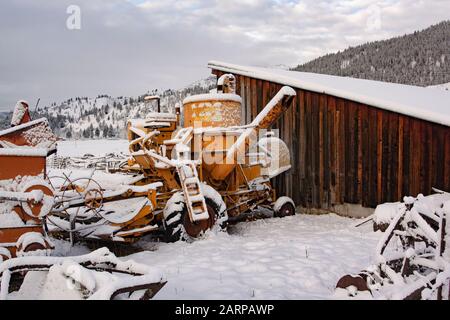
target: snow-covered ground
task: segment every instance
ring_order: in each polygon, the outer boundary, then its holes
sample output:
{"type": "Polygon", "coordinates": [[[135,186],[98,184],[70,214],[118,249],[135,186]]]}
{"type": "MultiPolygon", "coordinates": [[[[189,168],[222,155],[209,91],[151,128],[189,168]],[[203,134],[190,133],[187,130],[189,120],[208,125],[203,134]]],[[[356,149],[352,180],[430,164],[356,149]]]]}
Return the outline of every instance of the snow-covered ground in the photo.
{"type": "MultiPolygon", "coordinates": [[[[257,299],[335,299],[334,288],[339,278],[348,273],[356,273],[373,263],[372,254],[381,233],[371,232],[369,225],[356,228],[353,226],[357,220],[339,217],[333,214],[317,216],[299,214],[291,217],[273,218],[249,222],[242,222],[229,228],[228,232],[209,233],[202,239],[192,243],[180,242],[170,244],[155,242],[144,238],[136,244],[144,250],[121,259],[130,260],[153,267],[164,274],[167,283],[153,299],[190,299],[194,300],[209,299],[227,300],[232,299],[246,300],[257,299]]],[[[52,299],[78,299],[78,295],[63,286],[51,283],[41,273],[37,276],[31,275],[26,282],[27,288],[10,296],[14,299],[42,299],[48,297],[48,288],[59,288],[59,292],[51,292],[52,299]]],[[[72,247],[66,242],[55,239],[56,249],[53,255],[64,256],[87,254],[89,250],[80,244],[72,247]]]]}
{"type": "Polygon", "coordinates": [[[109,153],[128,153],[128,141],[119,139],[115,140],[103,139],[98,140],[71,140],[59,141],[58,144],[57,155],[65,157],[75,157],[82,156],[85,154],[91,154],[95,156],[103,156],[109,153]]]}
{"type": "Polygon", "coordinates": [[[357,273],[373,262],[372,257],[375,247],[381,233],[371,232],[371,225],[354,228],[356,220],[340,217],[334,214],[317,216],[299,214],[291,217],[265,219],[252,222],[243,222],[231,227],[227,233],[209,234],[207,238],[193,243],[140,243],[149,250],[128,256],[138,262],[161,268],[167,277],[168,283],[154,299],[332,299],[335,286],[340,277],[348,273],[357,273]]]}
{"type": "Polygon", "coordinates": [[[445,83],[443,84],[436,85],[427,87],[430,88],[438,89],[445,90],[449,91],[450,89],[450,83],[445,83]]]}
{"type": "MultiPolygon", "coordinates": [[[[193,242],[161,243],[147,237],[135,244],[144,250],[124,258],[158,268],[165,274],[168,283],[154,299],[331,299],[338,279],[347,273],[356,273],[373,263],[373,254],[378,240],[381,234],[372,232],[370,223],[357,228],[353,227],[359,220],[340,217],[333,214],[319,216],[299,214],[295,216],[283,218],[272,218],[250,222],[242,222],[228,228],[228,232],[209,232],[204,239],[193,242]]],[[[58,154],[65,156],[80,156],[86,153],[101,155],[111,152],[127,152],[127,142],[122,140],[99,140],[95,141],[63,141],[59,143],[58,154]]],[[[122,174],[110,174],[96,170],[93,177],[105,189],[116,189],[129,181],[130,177],[122,174]]],[[[80,244],[72,249],[68,243],[58,240],[55,255],[69,256],[88,253],[88,249],[80,244]]],[[[92,171],[85,169],[50,170],[49,177],[62,176],[63,171],[72,179],[89,175],[92,171]]],[[[40,299],[39,295],[34,297],[18,295],[14,298],[40,299]]]]}

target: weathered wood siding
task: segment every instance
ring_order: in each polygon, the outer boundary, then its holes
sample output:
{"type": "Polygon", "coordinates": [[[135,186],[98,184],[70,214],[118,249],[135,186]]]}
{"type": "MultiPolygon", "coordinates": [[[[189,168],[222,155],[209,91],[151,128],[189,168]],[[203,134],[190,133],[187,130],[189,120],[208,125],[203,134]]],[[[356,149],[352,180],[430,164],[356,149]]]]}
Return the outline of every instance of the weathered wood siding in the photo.
{"type": "MultiPolygon", "coordinates": [[[[326,209],[344,203],[358,204],[372,208],[381,203],[401,200],[404,195],[430,194],[433,187],[450,191],[450,127],[437,124],[329,95],[294,88],[297,93],[292,106],[277,123],[276,128],[280,130],[280,136],[290,148],[293,167],[288,173],[276,178],[274,183],[279,194],[291,196],[297,204],[307,208],[319,208],[326,209]]],[[[248,123],[255,117],[283,85],[236,74],[237,82],[237,93],[243,97],[243,122],[248,123]]],[[[220,76],[224,72],[213,70],[214,74],[220,76]]]]}

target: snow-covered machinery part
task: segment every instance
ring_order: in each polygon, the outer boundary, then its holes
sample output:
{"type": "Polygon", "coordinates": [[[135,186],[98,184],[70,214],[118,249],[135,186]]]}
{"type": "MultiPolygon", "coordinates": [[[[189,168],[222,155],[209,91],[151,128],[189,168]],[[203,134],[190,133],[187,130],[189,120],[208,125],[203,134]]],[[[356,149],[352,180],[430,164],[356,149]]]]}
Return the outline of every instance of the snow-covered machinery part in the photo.
{"type": "Polygon", "coordinates": [[[47,167],[54,169],[83,169],[100,170],[105,171],[109,173],[113,173],[119,171],[121,167],[127,164],[128,155],[122,153],[109,153],[102,156],[95,156],[91,154],[86,154],[81,157],[69,157],[59,156],[54,154],[47,158],[47,167]]]}
{"type": "Polygon", "coordinates": [[[291,168],[290,157],[290,152],[285,142],[278,138],[274,136],[272,132],[266,134],[266,136],[262,138],[258,141],[258,149],[259,153],[263,153],[265,157],[266,161],[266,165],[262,167],[261,172],[262,175],[267,177],[270,179],[275,177],[290,169],[291,168]]]}
{"type": "Polygon", "coordinates": [[[31,121],[28,121],[4,130],[0,131],[0,148],[6,148],[29,147],[45,149],[49,154],[55,152],[56,150],[58,138],[52,131],[46,118],[42,118],[31,121]]]}
{"type": "Polygon", "coordinates": [[[235,94],[236,92],[236,80],[234,75],[232,74],[223,74],[217,81],[217,92],[220,93],[228,93],[235,94]]]}
{"type": "Polygon", "coordinates": [[[42,222],[52,209],[54,202],[53,191],[50,185],[43,178],[26,176],[20,178],[21,182],[17,184],[16,180],[4,180],[0,187],[0,202],[4,207],[3,213],[0,213],[0,247],[9,251],[9,255],[2,255],[3,261],[7,258],[31,254],[47,254],[53,249],[53,245],[47,236],[43,227],[42,222]],[[7,191],[2,190],[7,186],[7,191]]]}
{"type": "Polygon", "coordinates": [[[383,206],[379,208],[375,221],[386,223],[390,221],[377,246],[375,255],[376,263],[357,275],[346,275],[337,282],[336,295],[353,298],[366,298],[406,300],[415,299],[429,299],[450,300],[450,224],[447,219],[450,214],[450,193],[441,192],[426,197],[420,194],[417,198],[405,197],[403,202],[395,205],[396,210],[392,210],[392,206],[383,206]]]}
{"type": "MultiPolygon", "coordinates": [[[[158,228],[154,221],[155,215],[157,189],[162,186],[161,182],[139,185],[123,185],[114,190],[106,190],[95,180],[90,176],[71,179],[67,176],[59,179],[59,183],[55,187],[55,202],[51,214],[46,217],[45,221],[49,228],[51,234],[70,239],[72,243],[80,239],[113,240],[123,242],[132,242],[144,235],[158,228]]],[[[136,179],[137,183],[141,179],[136,179]]]]}
{"type": "Polygon", "coordinates": [[[124,261],[118,258],[106,248],[101,248],[86,255],[67,257],[53,257],[29,256],[10,259],[0,264],[0,300],[5,300],[22,296],[29,299],[78,299],[101,300],[125,299],[148,300],[155,296],[166,283],[164,276],[160,271],[152,267],[136,263],[132,260],[124,261]],[[28,296],[33,292],[36,296],[28,296]]]}
{"type": "Polygon", "coordinates": [[[0,246],[3,253],[9,250],[9,255],[1,254],[2,259],[28,254],[33,251],[46,252],[53,246],[46,236],[43,228],[42,221],[50,212],[53,206],[53,190],[46,180],[46,159],[48,155],[56,151],[56,143],[58,139],[54,134],[49,126],[47,119],[43,118],[35,120],[31,119],[28,108],[28,103],[20,100],[16,105],[11,124],[11,128],[0,131],[0,181],[0,203],[4,209],[0,213],[0,246]]]}
{"type": "MultiPolygon", "coordinates": [[[[242,125],[241,118],[242,99],[236,92],[236,78],[228,73],[219,79],[216,93],[203,94],[187,97],[183,102],[183,127],[179,122],[179,115],[164,113],[152,113],[145,119],[129,120],[127,130],[131,157],[127,165],[122,168],[123,172],[143,174],[148,183],[157,181],[163,184],[156,197],[156,210],[164,210],[171,196],[181,191],[184,198],[183,202],[192,228],[184,226],[189,230],[197,230],[199,225],[206,226],[199,232],[192,232],[199,235],[211,227],[211,216],[208,212],[208,204],[200,186],[206,184],[216,190],[226,205],[226,214],[230,217],[236,217],[244,213],[249,213],[259,206],[273,210],[276,197],[275,192],[270,183],[270,179],[290,169],[290,155],[286,144],[278,138],[268,136],[260,141],[262,159],[255,159],[252,151],[258,143],[252,139],[271,127],[290,106],[296,93],[291,87],[284,87],[273,97],[250,124],[242,125]]],[[[173,218],[158,224],[167,231],[172,232],[168,227],[173,218]]],[[[285,207],[283,212],[294,211],[293,206],[285,207]]]]}

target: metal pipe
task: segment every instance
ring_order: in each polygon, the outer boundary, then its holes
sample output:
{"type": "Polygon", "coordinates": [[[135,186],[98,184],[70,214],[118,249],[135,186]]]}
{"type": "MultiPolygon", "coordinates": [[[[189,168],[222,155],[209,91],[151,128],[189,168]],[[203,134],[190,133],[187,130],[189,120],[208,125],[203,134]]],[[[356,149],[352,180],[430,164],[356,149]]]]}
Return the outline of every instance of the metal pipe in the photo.
{"type": "Polygon", "coordinates": [[[223,180],[232,172],[238,163],[237,158],[237,154],[245,154],[245,152],[248,148],[249,139],[251,135],[255,134],[262,129],[267,129],[273,125],[287,109],[291,104],[293,98],[296,94],[295,90],[288,86],[284,86],[279,91],[256,117],[245,131],[240,135],[235,143],[231,146],[226,155],[223,162],[215,165],[211,172],[212,177],[217,180],[223,180]]]}

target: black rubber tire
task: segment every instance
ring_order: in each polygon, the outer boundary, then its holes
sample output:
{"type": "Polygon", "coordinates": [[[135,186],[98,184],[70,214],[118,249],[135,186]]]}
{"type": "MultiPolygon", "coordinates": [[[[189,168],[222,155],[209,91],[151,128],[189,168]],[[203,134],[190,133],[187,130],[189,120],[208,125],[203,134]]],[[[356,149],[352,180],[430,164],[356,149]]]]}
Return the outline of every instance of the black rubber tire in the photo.
{"type": "MultiPolygon", "coordinates": [[[[199,234],[196,236],[191,235],[187,232],[184,223],[190,223],[188,212],[184,202],[180,202],[177,203],[183,206],[181,210],[174,211],[168,214],[165,220],[165,241],[170,243],[179,241],[180,240],[191,242],[200,237],[203,234],[199,234]],[[180,218],[178,220],[170,221],[179,214],[180,218]]],[[[223,219],[226,215],[225,211],[220,212],[222,205],[218,203],[213,199],[205,196],[205,201],[209,212],[214,212],[214,221],[209,229],[213,228],[217,223],[219,221],[223,219]]],[[[226,220],[218,226],[222,229],[226,228],[226,220]]]]}
{"type": "Polygon", "coordinates": [[[277,217],[283,218],[284,217],[291,216],[295,215],[295,208],[293,204],[289,202],[284,203],[279,210],[274,212],[274,216],[277,217]]]}

